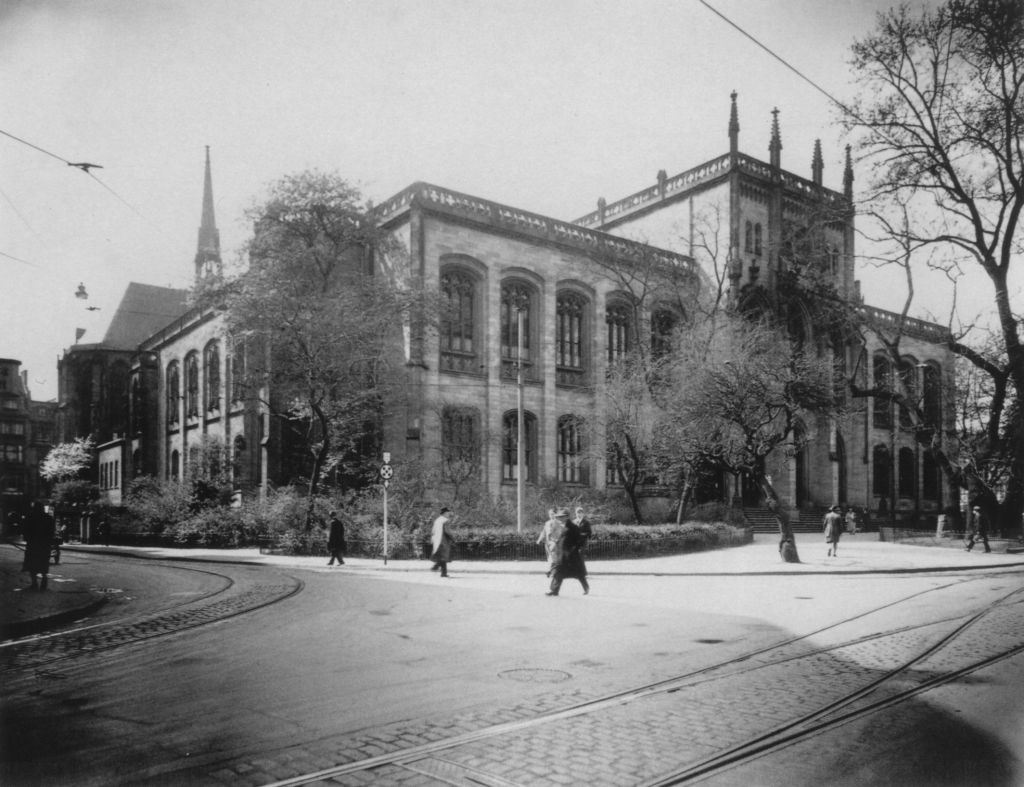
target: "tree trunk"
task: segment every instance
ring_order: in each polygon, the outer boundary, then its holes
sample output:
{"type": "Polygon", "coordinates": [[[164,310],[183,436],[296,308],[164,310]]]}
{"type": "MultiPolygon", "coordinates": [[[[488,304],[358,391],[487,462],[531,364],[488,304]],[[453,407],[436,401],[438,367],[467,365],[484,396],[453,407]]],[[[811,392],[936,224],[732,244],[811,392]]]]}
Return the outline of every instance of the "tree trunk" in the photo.
{"type": "Polygon", "coordinates": [[[778,521],[780,538],[779,549],[780,555],[785,562],[792,563],[800,563],[795,540],[787,512],[783,511],[779,503],[778,497],[771,483],[755,468],[752,473],[768,502],[768,506],[772,511],[778,521]]]}
{"type": "Polygon", "coordinates": [[[311,469],[308,489],[305,527],[308,532],[312,529],[316,498],[319,490],[321,473],[330,451],[330,436],[327,419],[321,408],[315,405],[312,409],[320,425],[322,437],[320,448],[313,454],[313,465],[311,469]]]}

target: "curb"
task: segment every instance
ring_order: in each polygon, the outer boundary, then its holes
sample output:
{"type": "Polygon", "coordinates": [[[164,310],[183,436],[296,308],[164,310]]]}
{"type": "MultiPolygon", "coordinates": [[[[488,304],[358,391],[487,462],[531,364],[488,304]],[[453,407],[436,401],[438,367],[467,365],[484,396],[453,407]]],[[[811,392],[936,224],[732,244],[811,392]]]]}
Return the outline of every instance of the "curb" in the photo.
{"type": "Polygon", "coordinates": [[[24,620],[0,623],[0,639],[15,639],[42,632],[61,624],[73,621],[79,618],[93,613],[107,603],[107,598],[103,595],[85,604],[48,615],[44,615],[24,620]]]}

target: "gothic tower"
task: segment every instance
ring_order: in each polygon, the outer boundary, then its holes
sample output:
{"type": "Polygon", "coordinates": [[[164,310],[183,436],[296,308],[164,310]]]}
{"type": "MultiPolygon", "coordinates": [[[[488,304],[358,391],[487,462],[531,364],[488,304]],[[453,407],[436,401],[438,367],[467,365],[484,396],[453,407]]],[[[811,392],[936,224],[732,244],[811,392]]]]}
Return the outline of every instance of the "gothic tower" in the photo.
{"type": "Polygon", "coordinates": [[[204,186],[202,206],[201,222],[198,234],[197,252],[195,258],[195,281],[197,285],[208,277],[213,276],[219,277],[222,272],[219,232],[216,226],[214,212],[212,190],[212,182],[209,146],[206,146],[204,186]]]}

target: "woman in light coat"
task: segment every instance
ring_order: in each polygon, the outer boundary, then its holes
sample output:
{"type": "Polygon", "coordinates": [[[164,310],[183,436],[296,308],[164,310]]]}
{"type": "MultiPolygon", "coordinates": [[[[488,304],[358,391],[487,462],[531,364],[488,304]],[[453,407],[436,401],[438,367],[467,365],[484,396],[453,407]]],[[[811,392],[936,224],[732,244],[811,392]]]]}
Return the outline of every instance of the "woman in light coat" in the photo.
{"type": "Polygon", "coordinates": [[[547,576],[551,576],[558,559],[559,550],[558,543],[562,533],[562,524],[555,516],[555,509],[548,509],[548,517],[536,542],[538,544],[544,543],[548,565],[547,576]]]}

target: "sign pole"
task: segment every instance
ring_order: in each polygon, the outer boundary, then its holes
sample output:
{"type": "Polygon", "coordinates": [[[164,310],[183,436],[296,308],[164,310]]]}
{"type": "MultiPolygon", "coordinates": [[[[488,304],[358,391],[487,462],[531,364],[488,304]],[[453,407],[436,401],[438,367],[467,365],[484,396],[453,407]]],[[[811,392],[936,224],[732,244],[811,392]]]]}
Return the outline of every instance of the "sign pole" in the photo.
{"type": "Polygon", "coordinates": [[[390,463],[391,457],[390,452],[383,452],[383,463],[379,469],[379,473],[383,488],[383,555],[384,565],[387,565],[388,553],[388,489],[390,481],[394,474],[394,470],[390,463]]]}

